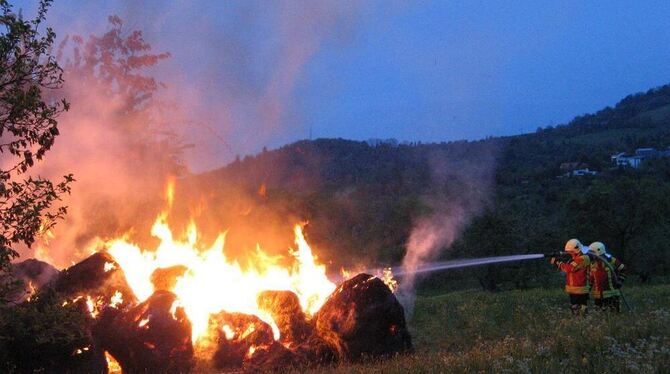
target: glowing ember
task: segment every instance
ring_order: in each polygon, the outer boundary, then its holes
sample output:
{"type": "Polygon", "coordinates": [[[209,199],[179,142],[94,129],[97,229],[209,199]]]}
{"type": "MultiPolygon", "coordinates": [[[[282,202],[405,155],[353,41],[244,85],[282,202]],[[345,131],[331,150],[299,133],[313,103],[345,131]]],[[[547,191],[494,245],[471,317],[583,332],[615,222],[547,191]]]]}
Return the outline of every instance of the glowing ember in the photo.
{"type": "Polygon", "coordinates": [[[113,270],[115,267],[114,263],[108,262],[107,261],[104,265],[104,271],[107,272],[113,270]]]}
{"type": "Polygon", "coordinates": [[[86,296],[86,302],[87,308],[91,316],[94,318],[96,317],[98,313],[95,306],[96,306],[93,300],[90,296],[86,296]]]}
{"type": "Polygon", "coordinates": [[[252,357],[256,350],[256,347],[255,346],[251,346],[251,348],[250,346],[247,354],[247,357],[252,357]]]}
{"type": "Polygon", "coordinates": [[[230,340],[234,338],[235,334],[235,333],[229,325],[225,325],[222,327],[222,331],[224,332],[226,339],[230,340]]]}
{"type": "Polygon", "coordinates": [[[75,355],[79,355],[87,351],[89,351],[90,347],[85,347],[81,349],[77,349],[75,352],[75,355]]]}
{"type": "MultiPolygon", "coordinates": [[[[144,301],[155,291],[151,275],[158,269],[182,266],[187,270],[177,278],[170,290],[176,294],[193,326],[192,334],[194,343],[206,336],[209,316],[220,311],[246,313],[255,315],[271,326],[276,340],[280,337],[279,329],[268,313],[258,309],[256,300],[259,293],[268,290],[289,290],[297,294],[303,309],[309,316],[316,312],[336,286],[327,278],[325,266],[318,263],[304,237],[301,224],[294,227],[296,249],[290,252],[294,258],[294,265],[288,268],[278,264],[278,258],[267,255],[259,247],[253,257],[253,267],[243,270],[238,263],[227,258],[224,250],[225,234],[221,233],[210,248],[202,250],[198,246],[198,233],[195,223],[191,223],[183,240],[176,240],[167,223],[167,213],[161,213],[150,231],[161,242],[155,250],[144,250],[122,238],[106,242],[107,249],[122,269],[130,286],[139,300],[144,301]]],[[[166,195],[168,206],[172,204],[174,187],[169,183],[166,195]]],[[[227,337],[231,331],[226,331],[224,327],[227,337]]]]}
{"type": "Polygon", "coordinates": [[[117,360],[107,352],[105,350],[105,357],[107,362],[108,372],[111,374],[115,374],[123,372],[120,365],[117,360]]]}
{"type": "Polygon", "coordinates": [[[116,308],[117,307],[121,304],[123,303],[123,298],[121,292],[117,290],[112,297],[111,297],[109,306],[112,307],[116,308]]]}

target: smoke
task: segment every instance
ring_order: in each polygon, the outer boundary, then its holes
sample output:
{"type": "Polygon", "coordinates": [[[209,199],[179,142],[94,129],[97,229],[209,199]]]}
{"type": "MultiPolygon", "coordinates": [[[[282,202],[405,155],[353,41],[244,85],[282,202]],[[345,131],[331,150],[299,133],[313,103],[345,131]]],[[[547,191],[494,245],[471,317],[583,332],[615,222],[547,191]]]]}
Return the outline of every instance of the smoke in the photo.
{"type": "Polygon", "coordinates": [[[451,152],[443,151],[434,153],[430,159],[431,171],[431,190],[423,199],[432,210],[431,214],[418,218],[415,222],[406,245],[406,252],[401,265],[403,275],[398,292],[398,297],[410,317],[414,306],[417,283],[421,274],[415,274],[416,270],[438,258],[459,236],[473,217],[479,213],[489,200],[493,186],[496,161],[500,146],[495,141],[482,141],[466,144],[464,153],[458,152],[459,144],[452,145],[456,150],[451,152]]]}
{"type": "Polygon", "coordinates": [[[337,2],[249,1],[245,2],[181,2],[165,8],[161,5],[157,9],[128,2],[130,11],[142,23],[134,26],[145,30],[148,40],[156,40],[160,48],[172,52],[174,57],[161,72],[162,80],[182,93],[176,100],[189,109],[190,122],[179,131],[189,142],[197,145],[187,155],[188,162],[194,171],[205,171],[233,160],[236,155],[256,153],[265,146],[274,147],[308,136],[307,126],[296,101],[296,90],[308,76],[310,64],[324,47],[338,49],[346,47],[358,28],[361,12],[367,5],[355,2],[337,2]],[[161,16],[152,17],[155,12],[161,16]]]}
{"type": "MultiPolygon", "coordinates": [[[[131,35],[134,30],[142,31],[146,42],[152,45],[151,55],[168,51],[172,57],[141,67],[140,76],[154,78],[158,89],[133,112],[128,109],[130,98],[124,94],[124,87],[114,83],[118,91],[112,94],[105,87],[94,84],[80,72],[66,68],[66,84],[62,94],[71,102],[71,110],[59,119],[60,135],[52,149],[35,169],[35,173],[54,179],[72,172],[76,180],[71,195],[65,197],[63,203],[69,207],[67,218],[32,249],[20,249],[21,256],[37,256],[61,268],[88,255],[99,238],[107,238],[130,233],[145,236],[162,203],[163,188],[168,178],[222,166],[239,154],[253,153],[269,143],[277,145],[296,138],[304,129],[299,110],[293,103],[296,87],[305,76],[307,66],[324,44],[342,46],[353,36],[361,6],[346,2],[249,2],[220,4],[208,2],[143,3],[122,1],[105,4],[105,11],[119,15],[123,23],[123,38],[131,35]]],[[[85,42],[89,35],[102,36],[116,26],[105,24],[107,17],[98,7],[60,1],[51,8],[48,19],[60,37],[79,35],[85,42]]],[[[67,66],[65,58],[77,58],[70,43],[61,62],[67,66]]],[[[240,201],[254,202],[254,198],[240,197],[240,201]]]]}

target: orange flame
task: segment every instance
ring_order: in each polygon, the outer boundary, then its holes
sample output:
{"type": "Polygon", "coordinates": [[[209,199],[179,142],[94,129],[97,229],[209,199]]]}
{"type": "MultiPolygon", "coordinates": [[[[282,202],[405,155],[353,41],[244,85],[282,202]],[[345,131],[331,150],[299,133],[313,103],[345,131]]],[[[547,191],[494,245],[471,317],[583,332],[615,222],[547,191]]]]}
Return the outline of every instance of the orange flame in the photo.
{"type": "MultiPolygon", "coordinates": [[[[302,225],[295,225],[294,229],[296,249],[290,251],[294,258],[294,265],[288,268],[279,265],[277,259],[258,249],[252,256],[255,267],[243,270],[238,263],[227,258],[224,249],[225,233],[221,233],[208,249],[202,250],[198,249],[198,231],[195,224],[191,223],[183,240],[176,239],[167,223],[167,213],[162,213],[157,218],[151,230],[152,235],[161,241],[154,251],[145,250],[121,237],[106,243],[107,249],[122,269],[130,286],[139,300],[144,301],[155,291],[150,277],[156,269],[182,265],[188,270],[177,279],[172,289],[192,324],[193,341],[205,340],[210,315],[221,311],[254,314],[272,327],[275,339],[279,339],[279,330],[270,315],[257,307],[257,294],[267,290],[289,290],[296,293],[305,312],[310,315],[316,312],[336,286],[327,278],[325,265],[318,264],[302,232],[302,225]]],[[[173,184],[168,184],[167,201],[171,204],[173,184]]]]}
{"type": "Polygon", "coordinates": [[[391,268],[389,266],[388,268],[384,268],[382,271],[382,275],[380,278],[394,294],[397,289],[398,287],[398,283],[397,281],[394,277],[394,275],[391,268]]]}
{"type": "Polygon", "coordinates": [[[173,204],[174,196],[175,180],[174,178],[170,178],[167,183],[165,193],[165,199],[167,203],[168,209],[171,209],[173,204]]]}
{"type": "Polygon", "coordinates": [[[105,352],[105,357],[107,362],[108,372],[111,374],[115,374],[122,373],[122,370],[120,365],[117,360],[106,351],[105,352]]]}

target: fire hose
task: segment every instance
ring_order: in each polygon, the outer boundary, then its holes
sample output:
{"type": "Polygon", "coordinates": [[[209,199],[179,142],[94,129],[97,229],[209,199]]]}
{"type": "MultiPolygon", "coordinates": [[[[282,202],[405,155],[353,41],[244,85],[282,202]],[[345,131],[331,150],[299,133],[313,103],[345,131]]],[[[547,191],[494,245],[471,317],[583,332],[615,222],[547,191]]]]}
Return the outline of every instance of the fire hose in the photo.
{"type": "MultiPolygon", "coordinates": [[[[620,278],[613,266],[613,265],[602,256],[597,254],[592,251],[588,251],[584,253],[587,254],[591,258],[595,258],[600,261],[606,266],[607,266],[614,278],[615,287],[618,285],[619,296],[630,313],[634,311],[625,296],[621,288],[623,283],[620,278]]],[[[570,255],[566,252],[560,251],[545,254],[546,259],[552,257],[560,259],[569,259],[570,255]]]]}

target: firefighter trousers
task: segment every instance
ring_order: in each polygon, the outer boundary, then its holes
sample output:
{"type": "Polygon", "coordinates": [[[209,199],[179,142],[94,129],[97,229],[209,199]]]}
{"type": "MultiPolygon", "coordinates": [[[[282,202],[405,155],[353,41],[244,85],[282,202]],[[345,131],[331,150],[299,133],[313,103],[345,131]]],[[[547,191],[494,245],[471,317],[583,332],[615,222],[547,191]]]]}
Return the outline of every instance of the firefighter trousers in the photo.
{"type": "Polygon", "coordinates": [[[589,294],[569,294],[571,309],[573,315],[582,315],[587,314],[588,311],[587,306],[589,294]]]}

